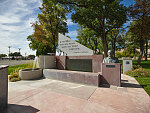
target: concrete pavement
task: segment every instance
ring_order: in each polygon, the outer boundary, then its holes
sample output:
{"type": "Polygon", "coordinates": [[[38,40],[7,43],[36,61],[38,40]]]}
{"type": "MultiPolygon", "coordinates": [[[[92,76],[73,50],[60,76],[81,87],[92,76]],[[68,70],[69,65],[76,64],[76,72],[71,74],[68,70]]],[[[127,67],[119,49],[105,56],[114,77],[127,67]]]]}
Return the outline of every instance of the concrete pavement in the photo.
{"type": "Polygon", "coordinates": [[[84,85],[59,81],[56,80],[46,79],[28,81],[24,81],[14,82],[16,83],[9,82],[9,97],[8,95],[9,102],[8,109],[4,111],[1,111],[0,113],[149,113],[150,111],[150,99],[149,95],[145,92],[143,88],[139,85],[135,79],[126,75],[122,75],[122,83],[123,87],[118,87],[112,86],[109,88],[99,87],[99,88],[91,86],[84,85]]]}

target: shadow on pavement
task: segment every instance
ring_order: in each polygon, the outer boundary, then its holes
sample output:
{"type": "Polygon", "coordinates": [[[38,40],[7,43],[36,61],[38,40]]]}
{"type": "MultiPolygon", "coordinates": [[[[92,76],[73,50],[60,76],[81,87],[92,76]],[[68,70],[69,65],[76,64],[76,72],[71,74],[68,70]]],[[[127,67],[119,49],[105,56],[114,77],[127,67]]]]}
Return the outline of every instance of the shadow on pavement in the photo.
{"type": "Polygon", "coordinates": [[[4,110],[0,110],[0,113],[36,113],[40,111],[40,110],[37,109],[31,106],[20,105],[12,104],[8,104],[8,108],[4,110]]]}
{"type": "Polygon", "coordinates": [[[125,87],[134,88],[142,88],[142,86],[138,84],[128,83],[121,83],[121,87],[125,87]]]}

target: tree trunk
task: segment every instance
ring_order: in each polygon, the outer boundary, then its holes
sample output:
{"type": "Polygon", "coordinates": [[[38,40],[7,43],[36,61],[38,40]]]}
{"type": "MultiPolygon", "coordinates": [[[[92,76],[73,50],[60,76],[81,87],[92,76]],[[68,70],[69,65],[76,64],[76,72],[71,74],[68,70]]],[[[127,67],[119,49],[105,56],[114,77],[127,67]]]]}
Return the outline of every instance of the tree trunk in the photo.
{"type": "Polygon", "coordinates": [[[141,40],[140,43],[140,54],[138,60],[138,65],[140,65],[143,54],[144,48],[144,40],[141,40]]]}
{"type": "Polygon", "coordinates": [[[106,37],[105,33],[104,33],[101,38],[102,38],[103,47],[104,51],[104,58],[108,56],[107,54],[108,50],[108,47],[106,37]]]}
{"type": "Polygon", "coordinates": [[[97,39],[96,37],[95,44],[95,55],[97,51],[98,41],[97,43],[97,39]]]}
{"type": "Polygon", "coordinates": [[[54,46],[53,51],[53,53],[56,53],[56,47],[55,40],[56,42],[56,37],[57,36],[53,35],[53,40],[54,38],[53,43],[53,48],[54,46]]]}
{"type": "Polygon", "coordinates": [[[134,58],[136,58],[136,48],[134,46],[134,58]]]}
{"type": "Polygon", "coordinates": [[[116,36],[114,39],[114,47],[113,45],[114,57],[115,57],[116,45],[116,36]]]}
{"type": "Polygon", "coordinates": [[[146,44],[145,57],[145,61],[147,61],[148,49],[148,42],[147,40],[146,44]]]}

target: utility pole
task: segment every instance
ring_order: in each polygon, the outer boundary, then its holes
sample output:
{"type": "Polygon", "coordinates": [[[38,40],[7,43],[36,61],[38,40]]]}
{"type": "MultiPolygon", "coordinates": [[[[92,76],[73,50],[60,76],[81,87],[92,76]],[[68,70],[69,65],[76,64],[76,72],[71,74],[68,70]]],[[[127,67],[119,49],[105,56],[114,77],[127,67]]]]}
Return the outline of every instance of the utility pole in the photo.
{"type": "Polygon", "coordinates": [[[21,49],[22,48],[18,48],[19,50],[20,55],[21,55],[20,51],[21,49]]]}
{"type": "Polygon", "coordinates": [[[9,50],[9,56],[8,54],[9,58],[9,62],[10,60],[10,50],[11,46],[8,46],[9,50]]]}
{"type": "MultiPolygon", "coordinates": [[[[21,49],[22,48],[18,48],[19,50],[20,55],[21,55],[20,51],[21,49]]],[[[19,56],[20,58],[22,57],[20,56],[19,56]]]]}

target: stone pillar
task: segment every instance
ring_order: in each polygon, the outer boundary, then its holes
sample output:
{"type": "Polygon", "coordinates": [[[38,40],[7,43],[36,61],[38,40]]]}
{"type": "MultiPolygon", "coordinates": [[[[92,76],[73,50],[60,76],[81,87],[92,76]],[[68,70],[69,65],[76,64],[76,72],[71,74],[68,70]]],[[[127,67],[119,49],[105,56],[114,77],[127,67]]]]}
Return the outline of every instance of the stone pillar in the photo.
{"type": "Polygon", "coordinates": [[[132,59],[130,58],[123,58],[123,74],[124,74],[132,69],[132,59]]]}
{"type": "Polygon", "coordinates": [[[8,66],[6,66],[2,65],[1,67],[0,65],[0,110],[3,109],[5,109],[7,107],[8,101],[8,66]]]}
{"type": "Polygon", "coordinates": [[[101,80],[101,84],[106,84],[118,86],[121,86],[121,64],[119,63],[102,63],[102,74],[100,82],[101,80]]]}
{"type": "Polygon", "coordinates": [[[38,58],[38,64],[37,62],[38,66],[36,66],[42,69],[51,69],[56,68],[56,59],[54,55],[53,56],[51,55],[40,55],[38,58]]]}

